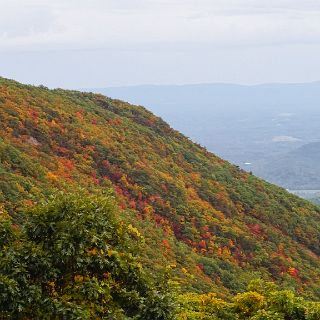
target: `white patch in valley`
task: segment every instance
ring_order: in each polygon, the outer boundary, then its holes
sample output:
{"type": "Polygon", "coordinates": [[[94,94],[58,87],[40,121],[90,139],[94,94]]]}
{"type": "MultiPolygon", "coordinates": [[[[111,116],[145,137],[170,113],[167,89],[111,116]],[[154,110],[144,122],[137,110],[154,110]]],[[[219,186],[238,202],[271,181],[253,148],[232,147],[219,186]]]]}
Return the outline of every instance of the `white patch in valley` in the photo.
{"type": "Polygon", "coordinates": [[[297,142],[302,140],[300,139],[295,137],[289,136],[285,136],[286,135],[282,136],[275,136],[272,138],[272,142],[297,142]]]}

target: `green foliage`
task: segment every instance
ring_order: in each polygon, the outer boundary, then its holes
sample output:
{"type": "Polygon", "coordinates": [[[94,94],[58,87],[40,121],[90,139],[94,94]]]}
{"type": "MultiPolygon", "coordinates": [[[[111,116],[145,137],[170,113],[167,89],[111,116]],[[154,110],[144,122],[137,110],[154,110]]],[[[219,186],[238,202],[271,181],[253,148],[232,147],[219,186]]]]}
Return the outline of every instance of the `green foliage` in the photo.
{"type": "Polygon", "coordinates": [[[267,283],[260,281],[254,281],[249,286],[247,292],[238,294],[229,302],[223,301],[212,294],[206,294],[200,295],[187,293],[179,296],[180,308],[178,316],[179,320],[208,319],[233,320],[231,319],[243,320],[247,319],[252,320],[320,320],[320,302],[308,302],[302,298],[296,297],[292,291],[286,290],[280,290],[272,283],[267,283]]]}
{"type": "Polygon", "coordinates": [[[24,220],[19,230],[15,231],[9,219],[0,225],[1,244],[0,265],[0,315],[15,319],[159,319],[172,319],[174,312],[174,305],[165,279],[156,284],[144,270],[135,253],[140,237],[136,230],[117,219],[114,202],[105,197],[74,196],[57,196],[45,204],[39,205],[25,213],[24,220]]]}
{"type": "Polygon", "coordinates": [[[206,294],[186,293],[179,296],[178,300],[180,304],[179,312],[177,316],[177,320],[195,320],[199,319],[206,320],[231,319],[236,319],[233,312],[228,303],[216,297],[216,295],[211,293],[206,294]]]}

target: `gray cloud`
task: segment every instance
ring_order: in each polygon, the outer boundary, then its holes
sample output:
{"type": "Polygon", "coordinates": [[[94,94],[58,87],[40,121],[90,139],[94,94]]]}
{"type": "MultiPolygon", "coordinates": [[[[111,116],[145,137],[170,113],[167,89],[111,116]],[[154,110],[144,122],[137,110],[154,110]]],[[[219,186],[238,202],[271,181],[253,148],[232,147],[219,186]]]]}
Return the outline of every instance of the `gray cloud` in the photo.
{"type": "Polygon", "coordinates": [[[318,80],[320,48],[320,0],[314,0],[53,0],[0,0],[0,69],[3,75],[26,82],[43,83],[52,86],[67,86],[76,87],[150,83],[223,82],[250,83],[280,81],[307,81],[318,80]]]}
{"type": "Polygon", "coordinates": [[[164,43],[171,42],[176,44],[189,42],[191,45],[201,43],[219,46],[238,45],[262,45],[275,43],[320,42],[320,1],[277,0],[222,0],[123,0],[72,0],[66,1],[58,0],[54,1],[44,0],[12,0],[9,5],[3,4],[0,14],[0,50],[52,48],[52,46],[64,47],[93,48],[93,47],[164,43]]]}

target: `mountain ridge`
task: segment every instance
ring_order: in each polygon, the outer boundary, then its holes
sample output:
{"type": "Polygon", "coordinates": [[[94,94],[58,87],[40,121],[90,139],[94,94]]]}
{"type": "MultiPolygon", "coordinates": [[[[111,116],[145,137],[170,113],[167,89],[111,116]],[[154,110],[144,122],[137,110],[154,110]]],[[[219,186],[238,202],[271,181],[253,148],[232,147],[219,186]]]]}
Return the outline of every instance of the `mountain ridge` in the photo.
{"type": "Polygon", "coordinates": [[[79,91],[84,91],[98,89],[96,90],[110,88],[110,89],[121,88],[154,87],[186,87],[209,86],[219,86],[250,87],[257,87],[290,86],[297,86],[312,85],[312,84],[316,85],[320,85],[320,80],[314,80],[316,81],[300,82],[265,82],[254,84],[243,84],[231,82],[201,82],[193,83],[171,84],[151,84],[153,83],[147,84],[147,83],[127,85],[116,85],[110,86],[94,87],[88,88],[84,87],[79,89],[79,91]]]}
{"type": "MultiPolygon", "coordinates": [[[[265,84],[250,86],[219,84],[176,86],[162,86],[124,87],[99,89],[93,90],[113,97],[149,107],[154,113],[158,114],[181,132],[207,147],[211,151],[268,181],[275,182],[284,188],[295,189],[311,189],[316,187],[312,179],[307,180],[303,172],[299,172],[294,163],[289,162],[285,163],[285,171],[289,170],[297,177],[293,186],[290,174],[280,173],[282,179],[278,179],[278,174],[274,173],[273,167],[277,165],[277,160],[290,155],[291,152],[305,144],[320,140],[318,125],[320,117],[319,107],[320,101],[320,82],[311,83],[279,84],[265,84]],[[299,180],[304,182],[300,185],[299,180]]],[[[308,169],[310,177],[318,175],[319,165],[316,164],[313,168],[308,169]]]]}

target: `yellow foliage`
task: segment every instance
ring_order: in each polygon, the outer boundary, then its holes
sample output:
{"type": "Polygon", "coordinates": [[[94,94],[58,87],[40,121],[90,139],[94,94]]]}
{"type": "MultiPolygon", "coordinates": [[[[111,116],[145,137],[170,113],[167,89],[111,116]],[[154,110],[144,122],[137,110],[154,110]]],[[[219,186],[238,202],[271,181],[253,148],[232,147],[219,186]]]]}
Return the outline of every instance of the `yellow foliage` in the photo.
{"type": "Polygon", "coordinates": [[[87,250],[87,254],[90,256],[94,256],[97,255],[97,249],[95,248],[91,248],[93,249],[87,250]]]}
{"type": "Polygon", "coordinates": [[[127,228],[128,228],[129,234],[133,235],[139,238],[141,237],[141,234],[138,229],[132,226],[132,224],[129,224],[127,228]]]}
{"type": "Polygon", "coordinates": [[[47,178],[52,181],[54,181],[58,180],[57,176],[51,172],[48,172],[47,174],[47,178]]]}
{"type": "Polygon", "coordinates": [[[74,281],[77,282],[82,282],[84,278],[82,275],[75,275],[74,277],[74,281]]]}
{"type": "Polygon", "coordinates": [[[116,252],[112,250],[108,250],[108,253],[107,253],[110,258],[111,256],[116,252]]]}
{"type": "Polygon", "coordinates": [[[258,293],[253,291],[248,291],[250,292],[247,292],[236,295],[234,299],[234,303],[236,310],[246,316],[250,316],[252,314],[256,311],[263,308],[265,303],[265,297],[258,293]]]}

